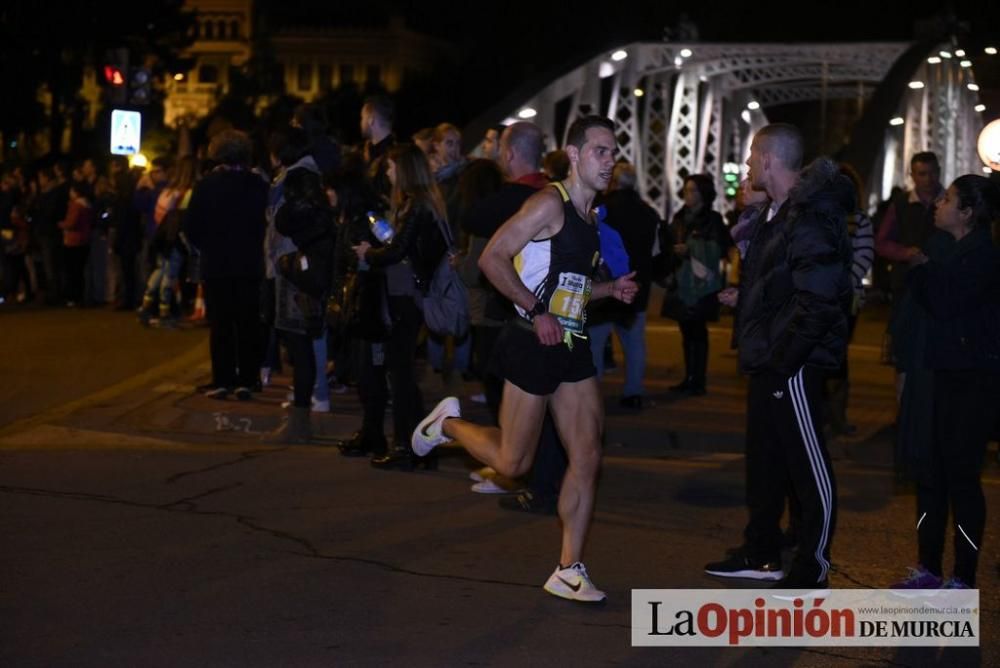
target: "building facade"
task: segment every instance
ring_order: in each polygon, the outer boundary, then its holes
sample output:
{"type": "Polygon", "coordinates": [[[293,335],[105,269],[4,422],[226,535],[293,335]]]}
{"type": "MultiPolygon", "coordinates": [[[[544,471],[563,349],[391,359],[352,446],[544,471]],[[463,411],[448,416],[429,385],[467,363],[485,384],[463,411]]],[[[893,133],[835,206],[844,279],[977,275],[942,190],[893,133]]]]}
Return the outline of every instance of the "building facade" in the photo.
{"type": "Polygon", "coordinates": [[[197,12],[196,39],[183,55],[194,60],[191,71],[174,73],[165,83],[164,120],[167,125],[173,127],[184,121],[195,121],[207,115],[229,88],[232,68],[242,68],[251,57],[254,21],[252,0],[187,0],[186,7],[197,12]]]}
{"type": "MultiPolygon", "coordinates": [[[[391,93],[397,91],[408,76],[430,72],[437,58],[451,56],[451,47],[447,44],[408,29],[400,17],[390,17],[385,25],[369,27],[332,27],[290,26],[279,28],[267,37],[280,71],[285,93],[311,101],[330,90],[349,84],[356,84],[359,88],[380,87],[391,93]]],[[[166,83],[165,123],[172,128],[182,123],[190,124],[206,116],[229,90],[233,70],[245,66],[253,55],[255,18],[252,0],[187,0],[186,6],[197,13],[197,37],[184,56],[195,61],[191,71],[175,73],[166,83]]]]}

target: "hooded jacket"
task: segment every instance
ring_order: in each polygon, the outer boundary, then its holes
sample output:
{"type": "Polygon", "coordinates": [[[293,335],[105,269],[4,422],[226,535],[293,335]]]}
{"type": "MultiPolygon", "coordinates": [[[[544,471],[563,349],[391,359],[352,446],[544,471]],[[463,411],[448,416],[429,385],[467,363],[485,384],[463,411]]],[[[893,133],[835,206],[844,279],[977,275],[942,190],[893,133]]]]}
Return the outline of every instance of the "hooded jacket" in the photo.
{"type": "Polygon", "coordinates": [[[836,163],[828,159],[819,159],[804,169],[797,184],[772,220],[758,223],[749,245],[737,316],[737,331],[740,366],[743,372],[753,374],[769,372],[791,377],[805,364],[825,368],[837,368],[845,353],[848,338],[847,311],[852,293],[851,270],[852,252],[845,216],[854,209],[854,187],[847,178],[839,174],[836,163]]]}
{"type": "Polygon", "coordinates": [[[285,180],[285,201],[275,216],[275,229],[281,235],[291,240],[297,250],[277,258],[280,273],[293,282],[297,288],[318,299],[325,297],[329,291],[333,275],[336,230],[332,212],[325,201],[308,195],[318,193],[325,198],[319,174],[307,169],[288,170],[285,180]]]}

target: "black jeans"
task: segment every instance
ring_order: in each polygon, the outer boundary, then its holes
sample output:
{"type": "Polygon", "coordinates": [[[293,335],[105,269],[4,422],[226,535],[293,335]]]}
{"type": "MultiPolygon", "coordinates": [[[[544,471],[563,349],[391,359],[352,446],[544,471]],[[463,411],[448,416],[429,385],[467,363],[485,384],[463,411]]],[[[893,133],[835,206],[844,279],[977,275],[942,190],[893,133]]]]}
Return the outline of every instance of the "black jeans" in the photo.
{"type": "Polygon", "coordinates": [[[67,300],[79,303],[83,301],[85,284],[85,271],[89,250],[89,245],[65,247],[64,255],[66,272],[63,293],[67,300]]]}
{"type": "Polygon", "coordinates": [[[416,381],[415,368],[415,358],[418,334],[423,323],[423,314],[413,299],[407,296],[389,296],[389,309],[392,320],[392,328],[385,346],[386,369],[390,375],[393,403],[394,445],[409,448],[412,432],[425,414],[423,403],[422,394],[416,381]]]}
{"type": "Polygon", "coordinates": [[[6,255],[5,258],[6,270],[4,273],[4,292],[11,297],[16,297],[19,291],[19,286],[23,283],[25,295],[30,299],[32,295],[32,288],[27,263],[28,257],[25,253],[6,255]]]}
{"type": "Polygon", "coordinates": [[[56,303],[60,298],[64,284],[63,274],[65,270],[64,249],[60,239],[46,236],[38,239],[42,269],[40,273],[43,279],[46,302],[50,304],[56,303]]]}
{"type": "Polygon", "coordinates": [[[122,285],[121,292],[121,306],[133,309],[138,306],[138,281],[137,253],[118,254],[121,270],[122,285]]]}
{"type": "Polygon", "coordinates": [[[917,498],[917,525],[920,563],[933,574],[942,575],[942,560],[949,505],[954,523],[955,575],[971,587],[975,585],[979,551],[982,544],[986,513],[981,477],[987,442],[1000,405],[1000,375],[974,371],[937,371],[934,375],[934,386],[932,458],[932,480],[919,483],[917,498]]]}
{"type": "Polygon", "coordinates": [[[363,409],[363,413],[361,433],[363,442],[377,455],[385,454],[384,419],[388,395],[388,387],[386,379],[385,352],[386,343],[366,340],[362,342],[360,372],[358,390],[363,409]]]}
{"type": "Polygon", "coordinates": [[[678,321],[682,337],[682,345],[685,363],[685,378],[691,382],[696,388],[703,388],[706,384],[707,362],[709,339],[707,321],[701,318],[690,319],[678,321]]]}
{"type": "Polygon", "coordinates": [[[316,379],[316,363],[312,340],[308,334],[283,331],[282,336],[291,356],[293,365],[294,407],[311,407],[311,399],[316,379]]]}
{"type": "Polygon", "coordinates": [[[257,382],[261,358],[258,323],[260,278],[212,278],[203,280],[207,315],[210,325],[210,347],[212,366],[212,383],[217,387],[253,387],[257,382]]]}

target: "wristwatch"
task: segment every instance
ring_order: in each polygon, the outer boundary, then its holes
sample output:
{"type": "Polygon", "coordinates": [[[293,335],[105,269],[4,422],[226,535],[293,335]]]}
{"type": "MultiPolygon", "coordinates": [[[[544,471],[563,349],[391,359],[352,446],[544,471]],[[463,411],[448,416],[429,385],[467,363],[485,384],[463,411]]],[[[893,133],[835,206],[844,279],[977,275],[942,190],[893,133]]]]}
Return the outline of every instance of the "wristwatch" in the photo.
{"type": "Polygon", "coordinates": [[[526,311],[526,315],[529,320],[533,321],[535,317],[542,314],[547,313],[547,306],[544,301],[538,300],[530,310],[526,311]]]}

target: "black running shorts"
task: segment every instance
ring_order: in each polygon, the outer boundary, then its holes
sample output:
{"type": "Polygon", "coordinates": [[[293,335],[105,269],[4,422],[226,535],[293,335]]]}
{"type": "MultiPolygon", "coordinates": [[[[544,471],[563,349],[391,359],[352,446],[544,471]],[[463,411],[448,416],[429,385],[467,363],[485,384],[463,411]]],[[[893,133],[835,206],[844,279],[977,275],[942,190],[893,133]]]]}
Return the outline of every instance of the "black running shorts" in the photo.
{"type": "Polygon", "coordinates": [[[597,375],[593,364],[589,339],[574,337],[572,350],[565,342],[552,346],[542,346],[533,330],[512,321],[505,325],[496,343],[490,362],[491,373],[508,381],[529,394],[543,396],[552,394],[560,384],[567,382],[577,382],[597,375]]]}

